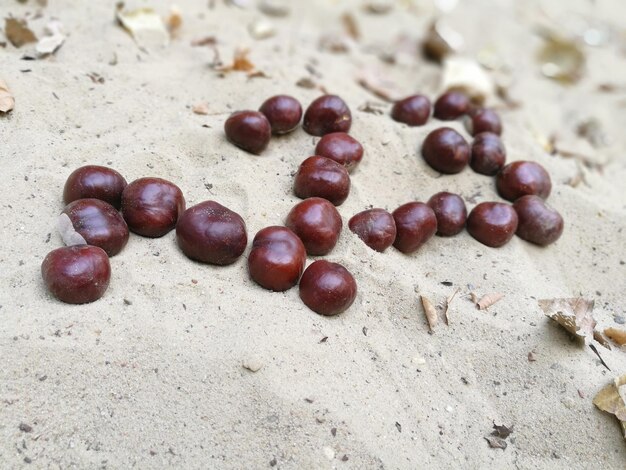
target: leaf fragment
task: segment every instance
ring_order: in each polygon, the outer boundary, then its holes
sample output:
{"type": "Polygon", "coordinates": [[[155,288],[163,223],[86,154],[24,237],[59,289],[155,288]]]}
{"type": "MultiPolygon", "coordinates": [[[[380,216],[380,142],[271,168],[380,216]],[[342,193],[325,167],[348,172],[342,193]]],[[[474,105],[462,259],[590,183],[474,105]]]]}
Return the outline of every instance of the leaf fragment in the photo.
{"type": "Polygon", "coordinates": [[[593,400],[593,404],[599,409],[614,415],[620,421],[624,434],[625,439],[626,437],[626,375],[621,375],[623,376],[616,377],[613,382],[607,385],[597,393],[593,400]]]}
{"type": "Polygon", "coordinates": [[[619,346],[622,346],[626,344],[626,331],[613,327],[609,327],[604,330],[604,335],[619,346]]]}
{"type": "Polygon", "coordinates": [[[58,50],[65,41],[65,36],[62,31],[63,27],[61,22],[57,20],[52,20],[46,26],[46,31],[48,34],[39,40],[36,46],[36,52],[41,56],[52,54],[58,50]]]}
{"type": "Polygon", "coordinates": [[[485,310],[500,300],[505,296],[500,293],[495,292],[493,293],[489,293],[482,296],[479,300],[475,302],[478,309],[481,310],[485,310]]]}
{"type": "Polygon", "coordinates": [[[503,439],[506,439],[513,431],[513,426],[509,427],[508,427],[504,425],[496,425],[494,421],[493,425],[494,431],[492,431],[491,435],[499,437],[503,439]]]}
{"type": "Polygon", "coordinates": [[[24,45],[30,43],[37,42],[37,38],[33,32],[29,29],[26,21],[21,19],[13,18],[6,18],[4,31],[7,38],[15,47],[19,48],[24,45]]]}
{"type": "Polygon", "coordinates": [[[143,47],[160,46],[165,46],[169,44],[170,35],[161,17],[152,8],[141,8],[129,11],[118,8],[116,12],[116,16],[122,27],[128,31],[135,40],[138,45],[143,47]]]}
{"type": "Polygon", "coordinates": [[[193,113],[201,115],[207,115],[209,112],[209,106],[207,102],[202,102],[194,105],[193,105],[192,109],[193,113]]]}
{"type": "Polygon", "coordinates": [[[495,436],[486,436],[485,438],[491,448],[498,448],[503,450],[507,448],[507,442],[503,439],[499,437],[495,436]]]}
{"type": "Polygon", "coordinates": [[[594,305],[594,301],[580,297],[576,298],[543,299],[538,301],[540,308],[544,311],[545,315],[554,320],[566,330],[577,337],[584,339],[586,343],[593,338],[593,333],[596,323],[592,315],[594,305]]]}
{"type": "Polygon", "coordinates": [[[84,238],[81,234],[77,232],[71,220],[67,214],[61,214],[57,220],[57,229],[64,243],[68,246],[79,245],[83,245],[88,244],[84,238]]]}
{"type": "Polygon", "coordinates": [[[434,327],[438,324],[438,316],[435,308],[431,301],[425,296],[420,296],[421,301],[427,321],[429,325],[430,332],[434,332],[434,327]]]}
{"type": "Polygon", "coordinates": [[[12,94],[8,88],[8,86],[4,80],[0,79],[0,112],[6,113],[14,109],[15,100],[12,94]]]}
{"type": "Polygon", "coordinates": [[[239,71],[247,72],[251,72],[255,70],[255,65],[248,59],[249,49],[236,49],[234,53],[233,62],[231,65],[218,67],[217,70],[222,72],[239,71]]]}

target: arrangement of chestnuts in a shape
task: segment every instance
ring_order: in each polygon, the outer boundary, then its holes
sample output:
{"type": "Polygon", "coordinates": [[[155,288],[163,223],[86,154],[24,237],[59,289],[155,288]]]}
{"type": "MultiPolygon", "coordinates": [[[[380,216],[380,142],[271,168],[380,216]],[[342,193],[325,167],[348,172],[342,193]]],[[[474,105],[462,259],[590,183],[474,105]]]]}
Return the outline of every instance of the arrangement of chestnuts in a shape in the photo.
{"type": "MultiPolygon", "coordinates": [[[[348,222],[348,229],[370,249],[382,253],[392,246],[404,255],[414,253],[433,236],[452,237],[466,229],[470,236],[488,247],[502,247],[515,235],[540,247],[554,243],[563,233],[563,217],[545,202],[553,188],[548,172],[535,161],[517,161],[506,164],[506,150],[501,138],[502,122],[494,110],[477,106],[461,90],[451,90],[438,97],[434,104],[424,95],[412,95],[394,103],[389,114],[393,120],[411,127],[424,125],[431,117],[443,121],[462,119],[473,140],[470,144],[458,131],[446,126],[435,129],[426,136],[420,150],[423,160],[438,173],[457,174],[468,166],[478,174],[494,177],[498,194],[511,203],[491,201],[479,203],[468,213],[464,200],[459,195],[445,191],[434,194],[425,202],[412,201],[402,204],[391,213],[381,208],[371,208],[353,215],[348,222]]],[[[299,295],[304,304],[318,314],[328,316],[345,312],[353,303],[357,294],[357,284],[351,273],[339,263],[318,259],[306,267],[307,256],[326,256],[337,245],[343,226],[343,220],[337,208],[349,198],[352,175],[363,158],[364,150],[360,142],[349,134],[353,118],[348,106],[339,96],[327,94],[314,99],[304,112],[296,98],[286,95],[276,95],[263,102],[258,111],[246,110],[233,112],[225,121],[224,132],[228,141],[247,152],[259,155],[266,149],[272,137],[292,132],[302,123],[303,131],[319,138],[312,155],[302,160],[294,176],[293,194],[301,199],[287,215],[283,226],[270,226],[257,231],[247,259],[249,276],[258,285],[270,291],[285,291],[299,284],[299,295]]],[[[130,232],[146,237],[161,237],[175,229],[177,245],[185,256],[200,263],[223,266],[236,262],[246,250],[248,239],[245,221],[239,214],[215,201],[203,201],[187,209],[183,191],[175,184],[162,178],[144,177],[128,183],[120,173],[107,167],[88,165],[74,170],[67,179],[63,192],[64,208],[58,220],[58,229],[66,246],[51,251],[40,266],[44,283],[50,293],[63,302],[77,304],[92,302],[102,297],[109,286],[111,275],[109,258],[121,252],[128,242],[130,232]]]]}

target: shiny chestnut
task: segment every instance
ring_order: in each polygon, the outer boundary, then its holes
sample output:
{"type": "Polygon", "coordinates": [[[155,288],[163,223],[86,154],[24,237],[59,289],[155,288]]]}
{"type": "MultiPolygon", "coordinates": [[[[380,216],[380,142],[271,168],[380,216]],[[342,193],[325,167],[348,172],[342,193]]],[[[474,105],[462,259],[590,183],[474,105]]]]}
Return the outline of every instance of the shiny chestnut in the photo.
{"type": "Polygon", "coordinates": [[[75,245],[56,249],[50,252],[43,261],[41,268],[42,276],[47,289],[55,297],[63,302],[73,304],[80,304],[89,303],[97,300],[103,296],[109,285],[111,272],[109,259],[105,251],[99,247],[87,245],[75,245]]]}
{"type": "Polygon", "coordinates": [[[350,178],[348,172],[345,167],[328,158],[320,156],[311,156],[302,162],[295,176],[294,188],[294,192],[297,197],[304,199],[311,197],[320,197],[328,200],[336,206],[340,205],[347,199],[350,189],[350,178]]]}
{"type": "Polygon", "coordinates": [[[415,251],[419,248],[437,232],[437,220],[434,211],[426,204],[419,202],[411,202],[398,207],[392,214],[395,222],[397,234],[393,245],[400,251],[407,254],[415,251]]]}
{"type": "Polygon", "coordinates": [[[477,108],[469,112],[469,116],[466,122],[466,126],[471,135],[475,136],[483,132],[490,132],[499,135],[502,133],[502,124],[499,115],[494,110],[487,108],[477,108]]]}
{"type": "Polygon", "coordinates": [[[453,90],[443,94],[435,101],[434,108],[434,118],[447,121],[454,120],[466,114],[470,109],[471,103],[469,98],[464,92],[453,90]]]}
{"type": "Polygon", "coordinates": [[[363,147],[358,141],[349,135],[343,132],[335,132],[324,135],[317,144],[315,151],[316,155],[329,158],[346,167],[349,172],[352,172],[360,162],[363,156],[363,147]]]}
{"type": "Polygon", "coordinates": [[[65,204],[72,202],[79,199],[92,198],[99,199],[104,201],[119,209],[121,204],[121,195],[127,183],[123,176],[117,171],[107,167],[92,165],[88,165],[79,168],[73,171],[68,178],[64,186],[63,197],[65,204]]]}
{"type": "Polygon", "coordinates": [[[79,199],[67,205],[62,213],[69,217],[75,232],[81,235],[87,244],[100,247],[110,256],[114,256],[122,250],[129,240],[129,231],[127,225],[122,216],[113,206],[99,199],[79,199]]]}
{"type": "Polygon", "coordinates": [[[391,111],[391,116],[393,120],[412,126],[422,126],[427,122],[431,112],[431,102],[426,96],[417,94],[405,98],[395,102],[391,111]]]}
{"type": "Polygon", "coordinates": [[[277,134],[284,134],[290,132],[296,128],[300,122],[303,112],[300,103],[293,97],[286,95],[276,95],[266,100],[258,110],[266,117],[270,124],[272,133],[277,134]]]}
{"type": "Polygon", "coordinates": [[[496,181],[496,185],[499,195],[505,199],[513,201],[525,195],[536,195],[544,199],[548,197],[551,191],[552,185],[550,177],[548,173],[540,164],[530,161],[517,161],[508,164],[497,174],[496,181]]]}
{"type": "Polygon", "coordinates": [[[471,149],[471,154],[470,167],[477,173],[489,176],[493,176],[497,174],[504,165],[506,158],[506,150],[499,136],[490,132],[483,132],[475,136],[471,149]]]}
{"type": "Polygon", "coordinates": [[[266,289],[274,291],[284,291],[296,285],[302,274],[306,261],[306,250],[300,238],[288,228],[279,226],[271,226],[260,230],[254,238],[248,260],[248,267],[251,278],[258,284],[266,289]]]}
{"type": "Polygon", "coordinates": [[[187,257],[200,262],[218,265],[227,265],[236,261],[244,251],[247,244],[247,236],[245,223],[239,214],[214,201],[205,201],[187,209],[180,217],[176,226],[176,236],[178,245],[187,257]]]}
{"type": "Polygon", "coordinates": [[[447,192],[439,192],[434,195],[428,200],[427,204],[433,211],[437,220],[437,235],[444,236],[452,236],[461,232],[465,226],[467,216],[467,212],[465,204],[462,198],[456,194],[447,192]]]}
{"type": "Polygon", "coordinates": [[[378,208],[374,208],[360,212],[352,217],[349,221],[349,229],[354,233],[369,247],[379,252],[384,252],[388,247],[392,245],[396,237],[396,226],[394,218],[388,211],[378,208]]]}
{"type": "Polygon", "coordinates": [[[499,247],[504,245],[512,238],[516,231],[518,226],[518,217],[515,211],[511,205],[505,203],[493,202],[484,202],[477,205],[470,213],[468,217],[466,227],[469,234],[474,238],[485,245],[492,247],[499,247]]]}
{"type": "Polygon", "coordinates": [[[178,218],[185,208],[185,201],[182,191],[174,184],[161,178],[147,177],[138,179],[129,184],[123,191],[121,208],[123,216],[130,230],[139,235],[156,238],[164,235],[173,229],[176,225],[178,218]]]}
{"type": "Polygon", "coordinates": [[[260,112],[254,111],[238,111],[231,114],[229,118],[225,121],[224,128],[227,139],[236,146],[244,150],[254,154],[259,154],[268,146],[271,136],[271,125],[265,115],[260,112]]]}
{"type": "Polygon", "coordinates": [[[335,95],[324,95],[314,100],[305,111],[303,123],[303,127],[306,132],[315,136],[322,136],[329,133],[336,132],[348,132],[351,126],[352,120],[351,111],[345,102],[339,97],[335,95]]]}
{"type": "Polygon", "coordinates": [[[453,174],[461,172],[469,162],[470,156],[470,148],[467,142],[458,132],[451,128],[447,127],[443,127],[430,132],[424,140],[421,151],[424,159],[433,169],[442,173],[453,174]]]}
{"type": "Polygon", "coordinates": [[[548,206],[543,199],[534,195],[527,195],[521,197],[514,202],[513,207],[518,216],[519,221],[516,233],[520,238],[540,246],[545,246],[553,243],[560,238],[563,231],[564,222],[562,216],[554,209],[548,206]]]}
{"type": "Polygon", "coordinates": [[[357,284],[350,272],[342,265],[324,260],[319,260],[312,263],[304,272],[300,280],[299,291],[300,297],[306,306],[320,315],[329,316],[340,314],[349,308],[353,303],[357,294],[357,284]]]}
{"type": "Polygon", "coordinates": [[[309,255],[324,255],[328,253],[333,249],[337,242],[342,228],[342,219],[335,207],[328,200],[317,197],[313,197],[304,200],[292,208],[286,219],[286,226],[292,230],[302,241],[309,255]]]}

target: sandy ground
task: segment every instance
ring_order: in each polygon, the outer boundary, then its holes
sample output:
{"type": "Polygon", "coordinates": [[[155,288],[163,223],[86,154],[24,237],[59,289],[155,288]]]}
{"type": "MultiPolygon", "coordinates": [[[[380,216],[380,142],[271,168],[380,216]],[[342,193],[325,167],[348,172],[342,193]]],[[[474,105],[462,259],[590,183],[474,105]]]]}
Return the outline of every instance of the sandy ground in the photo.
{"type": "MultiPolygon", "coordinates": [[[[488,47],[513,69],[510,93],[522,106],[501,110],[509,159],[537,160],[550,171],[555,185],[549,202],[566,218],[565,234],[556,244],[542,250],[517,238],[501,249],[486,248],[465,233],[450,239],[434,238],[413,255],[373,252],[344,227],[340,242],[327,259],[343,263],[356,277],[360,292],[352,309],[334,319],[317,316],[300,302],[296,288],[281,294],[264,291],[248,278],[245,257],[228,268],[190,263],[176,247],[173,233],[155,241],[133,236],[123,253],[111,259],[113,274],[110,288],[100,302],[72,307],[54,300],[43,288],[39,268],[46,253],[62,244],[54,229],[65,179],[73,169],[87,163],[113,166],[129,180],[144,176],[166,177],[182,187],[189,206],[212,198],[243,215],[251,237],[266,225],[280,224],[297,200],[291,191],[292,174],[317,141],[300,130],[272,141],[263,156],[251,156],[224,141],[222,121],[234,109],[257,108],[265,97],[288,92],[307,104],[321,91],[295,86],[305,76],[346,100],[354,112],[352,134],[363,143],[367,155],[353,176],[351,197],[339,209],[344,220],[370,205],[391,209],[445,189],[462,194],[470,207],[481,201],[498,200],[492,180],[469,171],[441,178],[422,161],[417,150],[426,133],[442,124],[432,119],[425,127],[408,128],[389,119],[388,106],[355,83],[358,73],[377,68],[405,94],[418,92],[437,97],[441,68],[414,54],[399,53],[395,66],[381,62],[378,51],[392,51],[399,35],[419,40],[436,11],[429,1],[403,2],[386,15],[367,14],[354,2],[299,2],[287,18],[271,18],[278,35],[258,42],[247,33],[248,23],[262,16],[251,1],[242,9],[216,1],[178,1],[185,23],[169,47],[143,50],[114,21],[114,1],[50,0],[41,17],[29,23],[38,35],[52,16],[62,20],[69,39],[53,57],[34,61],[19,60],[32,46],[0,48],[0,74],[16,96],[15,111],[0,118],[1,171],[0,324],[0,466],[48,468],[420,468],[625,468],[626,448],[616,420],[592,406],[593,394],[626,368],[625,351],[599,349],[611,372],[607,371],[589,348],[579,345],[543,315],[536,299],[581,296],[596,300],[595,316],[603,328],[626,316],[626,212],[625,179],[626,66],[623,33],[626,4],[617,0],[589,2],[462,1],[447,17],[465,39],[465,53],[471,57],[488,47]],[[588,61],[583,79],[575,86],[563,86],[542,76],[534,56],[542,41],[535,32],[540,21],[577,34],[589,24],[615,32],[601,47],[583,46],[588,61]],[[208,66],[214,55],[209,47],[191,47],[192,39],[215,35],[222,60],[229,64],[235,47],[250,47],[250,59],[270,78],[248,78],[245,73],[218,74],[208,66]],[[340,15],[351,10],[363,35],[345,54],[319,50],[320,35],[343,32],[340,15]],[[450,309],[451,322],[430,335],[418,300],[421,293],[437,302],[461,288],[450,309]],[[600,170],[545,151],[537,137],[557,134],[559,143],[601,164],[600,170]],[[589,118],[598,119],[609,141],[596,149],[575,134],[577,124],[589,118]],[[514,427],[505,450],[490,448],[486,441],[494,422],[514,427]],[[470,289],[479,294],[498,291],[506,296],[486,312],[477,310],[467,296],[470,289]],[[367,101],[382,103],[382,116],[357,110],[367,101]],[[210,115],[193,115],[191,105],[207,100],[210,115]],[[264,367],[254,374],[241,366],[243,360],[261,361],[264,367]],[[574,187],[566,183],[582,171],[585,179],[574,187]],[[94,83],[87,74],[101,75],[104,83],[94,83]],[[33,427],[29,434],[19,429],[21,422],[33,427]]],[[[0,7],[2,17],[36,12],[35,0],[23,4],[5,0],[0,7]]],[[[149,5],[166,15],[169,2],[127,2],[127,7],[149,5]]]]}

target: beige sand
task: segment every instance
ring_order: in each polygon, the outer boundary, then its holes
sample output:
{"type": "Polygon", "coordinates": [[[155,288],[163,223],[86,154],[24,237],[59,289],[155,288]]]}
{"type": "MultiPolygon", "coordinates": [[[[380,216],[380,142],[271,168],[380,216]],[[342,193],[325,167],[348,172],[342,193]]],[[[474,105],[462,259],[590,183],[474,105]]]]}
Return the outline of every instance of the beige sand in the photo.
{"type": "MultiPolygon", "coordinates": [[[[102,300],[82,307],[55,302],[44,290],[38,269],[46,253],[62,244],[54,229],[65,178],[73,169],[87,163],[113,166],[129,179],[159,175],[181,186],[190,205],[212,198],[242,214],[251,236],[264,226],[279,224],[297,200],[291,193],[292,174],[317,141],[300,130],[272,142],[261,157],[246,154],[225,142],[221,125],[231,109],[258,107],[264,98],[276,93],[294,94],[306,105],[320,92],[295,86],[312,63],[322,76],[315,81],[346,99],[355,115],[352,134],[364,144],[367,154],[353,177],[351,198],[339,209],[344,220],[370,205],[388,208],[444,190],[459,192],[473,205],[496,198],[492,180],[469,171],[439,178],[416,153],[420,142],[440,121],[412,130],[383,116],[357,111],[367,101],[380,102],[354,81],[360,69],[377,67],[405,93],[437,94],[441,68],[413,55],[401,54],[396,65],[384,65],[373,52],[376,47],[389,49],[399,34],[419,39],[436,10],[428,1],[404,2],[387,15],[370,15],[348,2],[300,2],[290,17],[271,19],[279,32],[274,38],[255,42],[246,26],[261,13],[253,6],[242,9],[216,1],[178,1],[185,20],[178,39],[165,48],[142,51],[114,21],[114,2],[50,0],[42,18],[30,21],[38,35],[50,17],[61,19],[69,36],[64,46],[48,60],[20,61],[29,47],[0,49],[0,74],[16,96],[16,110],[0,119],[2,172],[0,274],[0,467],[19,468],[28,460],[35,468],[266,468],[275,463],[277,468],[625,468],[626,450],[616,419],[595,409],[590,400],[602,386],[626,368],[626,353],[617,349],[600,351],[612,372],[606,371],[589,348],[579,345],[543,316],[535,299],[581,295],[596,300],[595,315],[601,326],[615,326],[614,315],[626,315],[625,274],[626,176],[624,126],[626,119],[624,87],[609,93],[598,92],[598,84],[626,84],[623,35],[597,48],[585,47],[589,65],[581,83],[567,88],[542,77],[534,58],[540,39],[533,32],[541,19],[577,32],[585,21],[622,32],[626,8],[621,1],[551,2],[543,11],[537,1],[463,2],[448,17],[465,39],[469,56],[490,47],[515,69],[511,95],[523,103],[520,109],[502,111],[509,159],[532,159],[549,169],[555,186],[549,202],[566,217],[566,231],[557,244],[543,250],[516,238],[503,249],[488,249],[464,233],[452,239],[434,238],[411,257],[392,250],[375,254],[345,228],[339,244],[327,259],[343,263],[357,278],[360,294],[351,310],[335,318],[321,318],[302,305],[296,288],[281,294],[262,290],[248,278],[245,258],[228,268],[191,263],[177,250],[173,233],[155,241],[133,236],[123,252],[111,260],[114,277],[102,300]],[[271,77],[250,79],[240,72],[221,78],[207,66],[213,56],[210,47],[190,47],[191,40],[214,34],[223,61],[229,63],[236,46],[251,47],[251,60],[271,77]],[[565,184],[578,173],[576,160],[545,153],[536,134],[557,134],[563,143],[605,164],[603,172],[583,168],[586,181],[575,187],[565,184]],[[353,10],[363,36],[347,55],[319,51],[317,42],[321,34],[343,31],[339,16],[353,10]],[[419,293],[439,303],[457,287],[461,289],[450,310],[451,322],[430,336],[419,301],[419,293]],[[595,116],[612,142],[596,150],[575,136],[576,124],[595,116]],[[491,449],[485,440],[494,422],[515,427],[506,450],[491,449]],[[469,284],[477,293],[502,292],[506,297],[486,312],[477,310],[467,297],[469,284]],[[190,107],[207,100],[211,115],[194,115],[190,107]],[[263,362],[256,374],[241,367],[246,359],[263,362]],[[105,83],[93,83],[90,73],[102,75],[105,83]],[[19,430],[21,422],[33,426],[30,434],[19,430]]],[[[35,0],[23,4],[5,0],[0,8],[1,17],[35,12],[35,0]]],[[[127,7],[150,5],[165,15],[169,2],[127,2],[127,7]]]]}

